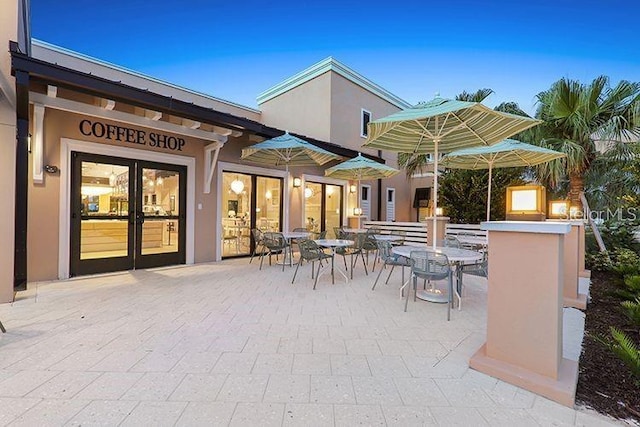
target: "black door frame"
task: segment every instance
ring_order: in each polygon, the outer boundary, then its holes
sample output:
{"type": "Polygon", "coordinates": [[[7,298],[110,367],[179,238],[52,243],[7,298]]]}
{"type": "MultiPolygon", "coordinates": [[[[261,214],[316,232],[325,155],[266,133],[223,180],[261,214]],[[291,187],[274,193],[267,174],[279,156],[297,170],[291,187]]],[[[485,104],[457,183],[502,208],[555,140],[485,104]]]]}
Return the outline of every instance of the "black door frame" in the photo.
{"type": "Polygon", "coordinates": [[[343,227],[344,223],[343,219],[345,214],[344,209],[344,186],[340,184],[334,184],[330,183],[320,182],[310,180],[306,182],[313,184],[321,185],[321,204],[320,231],[328,231],[325,226],[326,218],[326,187],[331,186],[338,187],[340,195],[340,208],[339,223],[339,227],[343,227]]]}
{"type": "Polygon", "coordinates": [[[118,271],[132,270],[138,268],[148,268],[167,265],[184,264],[186,260],[186,200],[187,170],[186,166],[118,157],[114,156],[72,151],[70,207],[70,250],[69,271],[71,277],[81,275],[118,271]],[[176,171],[179,175],[179,215],[166,217],[162,219],[175,219],[178,223],[178,252],[142,255],[142,229],[145,218],[142,209],[142,168],[176,171]],[[124,216],[83,216],[80,209],[82,172],[82,165],[83,161],[125,166],[129,168],[129,179],[128,188],[129,200],[128,215],[124,216]],[[81,244],[81,225],[83,219],[108,220],[120,219],[127,220],[128,227],[127,256],[81,260],[80,256],[81,244]]]}

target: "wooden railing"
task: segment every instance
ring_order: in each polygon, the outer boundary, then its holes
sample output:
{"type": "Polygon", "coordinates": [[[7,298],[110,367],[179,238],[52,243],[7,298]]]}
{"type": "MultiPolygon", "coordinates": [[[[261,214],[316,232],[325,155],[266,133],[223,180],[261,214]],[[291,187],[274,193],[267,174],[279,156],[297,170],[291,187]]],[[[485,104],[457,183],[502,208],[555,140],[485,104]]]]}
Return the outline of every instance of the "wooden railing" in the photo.
{"type": "Polygon", "coordinates": [[[397,222],[375,221],[364,221],[363,225],[365,229],[373,226],[378,227],[381,229],[382,234],[391,234],[398,231],[406,231],[406,235],[405,244],[427,244],[427,224],[418,222],[397,222]]]}
{"type": "Polygon", "coordinates": [[[487,238],[487,232],[480,229],[480,224],[454,224],[450,223],[446,225],[445,230],[445,234],[451,236],[457,237],[461,233],[472,233],[476,237],[487,238]]]}

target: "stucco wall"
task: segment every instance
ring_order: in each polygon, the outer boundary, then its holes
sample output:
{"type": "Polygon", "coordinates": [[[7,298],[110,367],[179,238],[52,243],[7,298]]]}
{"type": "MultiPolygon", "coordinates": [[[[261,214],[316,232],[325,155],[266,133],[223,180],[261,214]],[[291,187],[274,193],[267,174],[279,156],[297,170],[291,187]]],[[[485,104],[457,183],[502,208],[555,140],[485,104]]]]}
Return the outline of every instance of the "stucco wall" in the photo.
{"type": "Polygon", "coordinates": [[[309,136],[320,140],[329,141],[331,132],[330,114],[331,104],[331,73],[327,72],[260,105],[262,112],[262,122],[267,125],[309,136]]]}
{"type": "MultiPolygon", "coordinates": [[[[28,257],[29,261],[28,274],[29,281],[51,280],[58,277],[59,202],[61,191],[59,174],[45,174],[44,184],[34,184],[30,173],[28,224],[28,257]]],[[[195,202],[202,205],[202,210],[195,208],[195,262],[212,261],[215,256],[214,250],[215,244],[216,193],[203,194],[204,146],[209,142],[180,135],[187,142],[179,154],[195,158],[196,162],[195,171],[195,202]]],[[[79,125],[80,121],[85,118],[92,120],[96,119],[77,114],[47,108],[45,112],[44,125],[44,163],[60,166],[60,139],[66,138],[82,141],[121,146],[123,144],[80,134],[79,125]]],[[[176,154],[173,150],[153,148],[154,151],[176,154]]],[[[149,129],[126,124],[126,127],[149,131],[149,129]]],[[[118,124],[118,122],[102,119],[98,120],[104,123],[118,124]]],[[[131,148],[131,144],[127,144],[127,148],[131,148]]],[[[161,131],[165,134],[171,133],[161,131]]]]}
{"type": "Polygon", "coordinates": [[[0,4],[0,63],[0,181],[3,185],[0,185],[0,218],[3,218],[0,222],[0,255],[0,303],[12,301],[13,297],[14,230],[15,215],[14,206],[15,195],[16,115],[15,107],[11,104],[15,102],[15,80],[11,75],[11,60],[8,48],[9,40],[17,41],[17,24],[18,8],[16,0],[3,0],[0,4]]]}

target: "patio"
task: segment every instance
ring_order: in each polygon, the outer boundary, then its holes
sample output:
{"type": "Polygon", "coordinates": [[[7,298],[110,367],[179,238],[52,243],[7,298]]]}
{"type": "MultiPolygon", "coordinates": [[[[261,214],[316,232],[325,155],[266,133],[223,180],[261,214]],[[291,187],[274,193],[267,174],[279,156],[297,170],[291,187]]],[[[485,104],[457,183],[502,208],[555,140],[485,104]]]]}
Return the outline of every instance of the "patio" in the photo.
{"type": "MultiPolygon", "coordinates": [[[[192,266],[137,271],[41,284],[20,295],[15,304],[0,305],[0,318],[9,331],[0,337],[0,425],[358,425],[616,425],[614,421],[584,409],[575,411],[468,368],[468,359],[485,340],[486,316],[486,279],[466,276],[463,311],[453,310],[450,323],[446,321],[445,306],[410,300],[407,314],[397,292],[401,274],[395,271],[389,285],[370,290],[376,275],[364,276],[361,267],[347,285],[340,277],[333,286],[326,272],[313,292],[308,266],[301,269],[295,285],[290,285],[293,269],[266,266],[260,272],[256,262],[249,266],[246,258],[192,266]]],[[[565,357],[578,358],[581,312],[565,308],[565,331],[575,339],[565,339],[565,357]]]]}

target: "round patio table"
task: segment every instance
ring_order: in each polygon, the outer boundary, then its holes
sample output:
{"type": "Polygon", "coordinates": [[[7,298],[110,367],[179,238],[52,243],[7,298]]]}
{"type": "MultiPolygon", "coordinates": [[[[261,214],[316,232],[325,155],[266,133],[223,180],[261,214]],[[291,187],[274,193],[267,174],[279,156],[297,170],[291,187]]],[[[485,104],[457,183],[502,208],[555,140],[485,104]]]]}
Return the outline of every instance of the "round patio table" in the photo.
{"type": "MultiPolygon", "coordinates": [[[[455,293],[458,299],[458,309],[461,309],[462,273],[461,264],[482,260],[483,254],[472,250],[449,247],[436,247],[435,252],[431,246],[425,245],[416,246],[410,245],[392,247],[392,253],[409,258],[412,251],[427,251],[445,254],[456,271],[455,277],[456,281],[455,293]]],[[[435,294],[426,290],[418,290],[416,293],[417,298],[429,301],[441,302],[443,297],[439,294],[435,294]]],[[[404,288],[408,282],[403,285],[404,288]]]]}
{"type": "MultiPolygon", "coordinates": [[[[355,243],[353,240],[337,239],[319,239],[314,241],[320,246],[323,247],[330,248],[332,252],[331,270],[332,280],[332,284],[336,283],[335,282],[334,271],[334,266],[335,252],[336,248],[341,247],[346,247],[351,246],[355,243]]],[[[348,278],[347,274],[340,269],[337,270],[344,276],[346,282],[348,282],[348,278]]]]}

